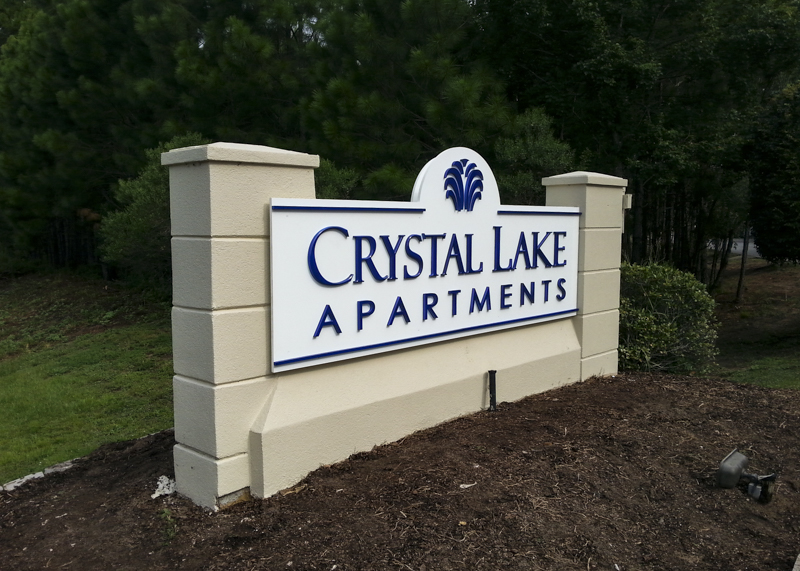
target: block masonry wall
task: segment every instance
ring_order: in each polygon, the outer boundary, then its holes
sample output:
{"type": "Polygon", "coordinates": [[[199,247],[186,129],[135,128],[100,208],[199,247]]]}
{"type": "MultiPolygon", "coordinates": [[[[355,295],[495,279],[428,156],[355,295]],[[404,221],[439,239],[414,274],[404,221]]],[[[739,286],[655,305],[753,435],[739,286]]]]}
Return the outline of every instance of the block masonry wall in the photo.
{"type": "Polygon", "coordinates": [[[317,156],[260,146],[217,143],[164,152],[161,163],[170,167],[173,273],[173,330],[175,433],[174,459],[178,491],[204,507],[216,509],[247,494],[263,498],[293,484],[318,466],[341,460],[354,453],[487,406],[486,378],[488,369],[498,370],[498,401],[509,401],[596,375],[613,374],[617,369],[617,348],[620,250],[625,180],[595,173],[576,172],[545,179],[548,206],[579,206],[581,210],[577,317],[277,374],[270,373],[270,319],[269,206],[271,197],[314,198],[313,170],[320,164],[317,156]]]}
{"type": "Polygon", "coordinates": [[[547,188],[546,201],[547,206],[578,206],[582,213],[580,220],[578,291],[578,314],[573,320],[581,348],[581,379],[616,373],[618,361],[619,304],[621,239],[625,208],[629,208],[629,203],[624,200],[627,180],[591,172],[575,172],[543,179],[542,183],[547,188]]]}

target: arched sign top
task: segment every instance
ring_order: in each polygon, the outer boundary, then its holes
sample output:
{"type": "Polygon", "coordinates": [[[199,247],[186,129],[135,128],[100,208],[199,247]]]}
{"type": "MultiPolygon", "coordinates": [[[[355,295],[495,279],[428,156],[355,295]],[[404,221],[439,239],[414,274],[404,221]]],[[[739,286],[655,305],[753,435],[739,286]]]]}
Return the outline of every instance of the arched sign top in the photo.
{"type": "Polygon", "coordinates": [[[440,215],[455,213],[464,216],[480,217],[486,214],[493,214],[501,204],[497,182],[488,162],[477,152],[465,147],[454,147],[444,151],[425,165],[418,175],[413,188],[411,198],[411,203],[421,203],[427,209],[440,215]]]}

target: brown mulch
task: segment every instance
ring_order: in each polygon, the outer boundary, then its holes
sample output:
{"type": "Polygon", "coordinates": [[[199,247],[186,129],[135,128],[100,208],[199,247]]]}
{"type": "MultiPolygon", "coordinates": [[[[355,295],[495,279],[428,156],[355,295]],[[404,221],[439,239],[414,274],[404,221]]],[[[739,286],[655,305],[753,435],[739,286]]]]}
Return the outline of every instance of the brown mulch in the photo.
{"type": "Polygon", "coordinates": [[[644,570],[791,570],[800,550],[800,392],[739,385],[713,379],[630,373],[576,384],[455,420],[313,472],[296,487],[268,499],[241,503],[212,514],[175,495],[151,499],[159,476],[172,474],[172,432],[101,448],[64,473],[50,475],[10,492],[0,492],[0,569],[314,569],[327,571],[369,569],[445,570],[449,569],[644,570]],[[753,473],[778,472],[776,499],[766,505],[753,500],[741,489],[719,489],[714,475],[721,459],[736,446],[749,457],[753,473]]]}

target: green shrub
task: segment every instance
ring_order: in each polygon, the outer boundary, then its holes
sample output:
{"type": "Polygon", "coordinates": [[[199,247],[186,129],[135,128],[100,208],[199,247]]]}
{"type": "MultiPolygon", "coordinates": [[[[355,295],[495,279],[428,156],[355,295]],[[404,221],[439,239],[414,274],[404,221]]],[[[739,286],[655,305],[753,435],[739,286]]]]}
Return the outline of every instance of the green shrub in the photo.
{"type": "Polygon", "coordinates": [[[698,372],[705,373],[713,367],[717,351],[716,347],[717,325],[714,314],[715,303],[702,284],[692,275],[664,265],[654,264],[644,266],[623,264],[622,268],[621,285],[619,346],[620,368],[624,370],[658,371],[680,373],[698,372]]]}
{"type": "Polygon", "coordinates": [[[113,264],[121,269],[125,278],[134,284],[167,295],[171,292],[171,236],[169,206],[169,176],[167,167],[161,167],[160,158],[161,153],[177,148],[205,144],[209,142],[196,133],[176,137],[154,149],[146,150],[147,162],[135,179],[121,180],[113,196],[121,208],[104,216],[100,229],[100,252],[104,260],[113,264]]]}
{"type": "Polygon", "coordinates": [[[349,199],[353,191],[360,182],[360,175],[356,170],[347,167],[339,168],[332,161],[322,158],[319,167],[315,172],[315,184],[316,198],[321,199],[349,199]]]}

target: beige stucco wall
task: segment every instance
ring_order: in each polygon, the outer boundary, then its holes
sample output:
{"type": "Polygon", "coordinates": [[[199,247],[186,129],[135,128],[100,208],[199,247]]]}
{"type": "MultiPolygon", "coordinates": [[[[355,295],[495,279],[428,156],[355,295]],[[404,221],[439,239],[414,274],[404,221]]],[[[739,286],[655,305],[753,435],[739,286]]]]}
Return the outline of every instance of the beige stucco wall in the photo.
{"type": "Polygon", "coordinates": [[[175,426],[176,431],[175,464],[178,491],[204,506],[215,509],[246,491],[261,498],[293,484],[318,466],[344,459],[351,454],[487,406],[487,370],[497,370],[498,401],[511,401],[573,381],[616,372],[620,249],[625,180],[594,173],[572,173],[546,179],[548,205],[581,207],[577,317],[277,374],[270,373],[270,300],[268,207],[271,197],[314,198],[313,170],[320,162],[316,156],[257,146],[217,143],[162,154],[162,163],[170,166],[173,269],[173,318],[175,426]]]}
{"type": "Polygon", "coordinates": [[[625,209],[630,207],[630,201],[625,199],[626,180],[592,172],[576,172],[542,179],[547,189],[546,205],[551,206],[579,206],[582,212],[579,225],[581,234],[579,244],[578,315],[572,319],[581,347],[581,380],[596,375],[609,375],[617,372],[618,354],[620,261],[621,255],[621,236],[625,209]]]}

